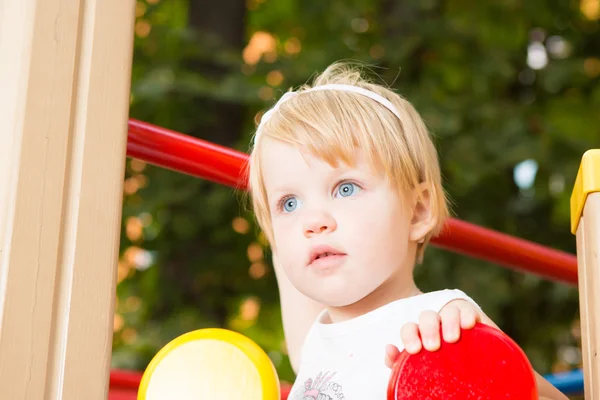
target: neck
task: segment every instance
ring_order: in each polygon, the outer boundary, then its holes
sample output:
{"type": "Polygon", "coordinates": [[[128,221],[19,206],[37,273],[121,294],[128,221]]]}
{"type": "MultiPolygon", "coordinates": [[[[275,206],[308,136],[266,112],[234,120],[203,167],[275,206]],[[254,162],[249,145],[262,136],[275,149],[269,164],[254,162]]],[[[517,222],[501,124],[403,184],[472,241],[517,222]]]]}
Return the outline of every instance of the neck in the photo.
{"type": "Polygon", "coordinates": [[[414,281],[412,274],[412,269],[407,273],[397,276],[393,276],[368,295],[355,303],[346,306],[338,307],[327,307],[330,322],[335,323],[345,321],[367,313],[394,301],[415,296],[421,294],[414,281]]]}

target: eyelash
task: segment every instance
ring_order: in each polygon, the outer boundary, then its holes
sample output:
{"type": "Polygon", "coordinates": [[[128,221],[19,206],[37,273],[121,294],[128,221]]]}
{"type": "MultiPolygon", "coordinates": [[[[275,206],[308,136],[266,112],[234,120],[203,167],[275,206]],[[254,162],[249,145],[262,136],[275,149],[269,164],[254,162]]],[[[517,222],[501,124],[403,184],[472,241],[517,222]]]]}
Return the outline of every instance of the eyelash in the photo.
{"type": "MultiPolygon", "coordinates": [[[[278,201],[276,205],[277,212],[281,212],[283,209],[285,202],[289,200],[290,198],[295,197],[292,195],[287,195],[278,200],[278,201]]],[[[345,184],[350,183],[355,185],[362,190],[364,189],[362,185],[361,186],[358,182],[351,180],[341,180],[334,186],[334,190],[338,189],[341,185],[345,184]]]]}
{"type": "Polygon", "coordinates": [[[277,212],[282,212],[285,202],[289,200],[289,199],[294,196],[287,195],[283,197],[277,202],[276,208],[277,212]]]}

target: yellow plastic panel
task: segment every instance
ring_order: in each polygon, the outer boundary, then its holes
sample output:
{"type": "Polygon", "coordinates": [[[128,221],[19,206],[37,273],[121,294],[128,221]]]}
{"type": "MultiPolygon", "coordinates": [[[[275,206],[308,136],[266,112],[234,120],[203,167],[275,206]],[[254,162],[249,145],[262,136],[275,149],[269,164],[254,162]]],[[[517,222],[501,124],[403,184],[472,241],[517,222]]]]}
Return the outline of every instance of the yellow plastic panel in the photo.
{"type": "Polygon", "coordinates": [[[571,209],[571,232],[575,235],[579,223],[588,194],[600,191],[600,149],[588,150],[583,156],[582,161],[576,179],[571,197],[570,205],[571,209]]]}

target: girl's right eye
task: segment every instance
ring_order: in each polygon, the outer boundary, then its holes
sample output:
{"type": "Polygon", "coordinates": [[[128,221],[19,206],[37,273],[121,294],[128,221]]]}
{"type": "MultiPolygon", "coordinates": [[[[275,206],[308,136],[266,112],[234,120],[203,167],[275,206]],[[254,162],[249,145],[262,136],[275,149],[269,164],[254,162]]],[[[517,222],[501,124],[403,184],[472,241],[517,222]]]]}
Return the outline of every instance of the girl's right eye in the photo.
{"type": "Polygon", "coordinates": [[[299,201],[297,198],[293,197],[287,197],[283,199],[282,199],[281,203],[280,208],[283,212],[293,212],[299,205],[299,201]]]}

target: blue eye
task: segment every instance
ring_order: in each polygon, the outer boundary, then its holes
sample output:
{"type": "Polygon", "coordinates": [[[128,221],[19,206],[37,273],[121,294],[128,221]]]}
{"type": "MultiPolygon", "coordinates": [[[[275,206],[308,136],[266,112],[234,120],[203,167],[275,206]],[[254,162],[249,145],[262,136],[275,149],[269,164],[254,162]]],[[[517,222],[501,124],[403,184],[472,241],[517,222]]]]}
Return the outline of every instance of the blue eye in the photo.
{"type": "Polygon", "coordinates": [[[338,188],[336,195],[338,195],[338,194],[343,197],[347,197],[351,196],[360,189],[356,184],[352,183],[342,183],[338,188]]]}
{"type": "Polygon", "coordinates": [[[281,208],[286,212],[291,212],[295,210],[298,206],[299,202],[297,198],[293,197],[288,197],[282,201],[282,206],[281,208]]]}

